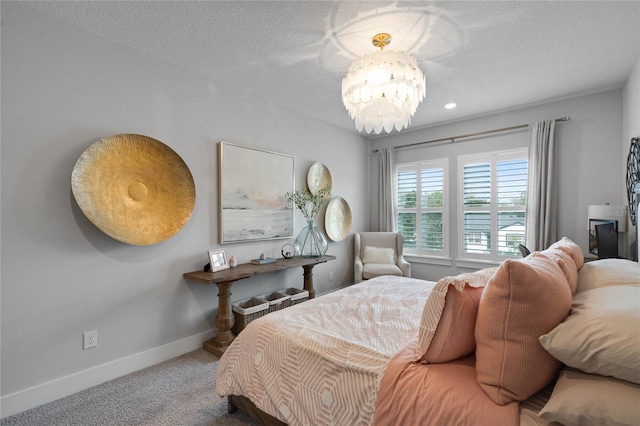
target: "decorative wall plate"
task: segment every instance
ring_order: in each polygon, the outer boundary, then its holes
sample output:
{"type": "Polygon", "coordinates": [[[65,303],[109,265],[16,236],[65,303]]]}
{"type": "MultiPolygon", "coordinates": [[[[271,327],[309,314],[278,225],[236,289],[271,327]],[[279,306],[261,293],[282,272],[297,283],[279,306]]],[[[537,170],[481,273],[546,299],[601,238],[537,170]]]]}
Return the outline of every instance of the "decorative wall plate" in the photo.
{"type": "Polygon", "coordinates": [[[325,229],[328,237],[333,241],[341,241],[348,235],[352,222],[352,217],[350,208],[347,202],[342,197],[336,196],[330,200],[327,206],[325,214],[325,229]]]}
{"type": "Polygon", "coordinates": [[[331,175],[328,168],[323,164],[318,162],[315,163],[309,168],[307,176],[307,183],[309,190],[314,196],[319,190],[328,185],[331,191],[332,181],[331,175]]]}
{"type": "Polygon", "coordinates": [[[120,134],[101,139],[92,145],[80,156],[73,170],[71,179],[73,195],[84,214],[101,230],[116,240],[134,245],[151,245],[167,239],[177,233],[189,219],[195,205],[195,188],[192,175],[181,157],[165,144],[147,136],[132,134],[120,134]]]}

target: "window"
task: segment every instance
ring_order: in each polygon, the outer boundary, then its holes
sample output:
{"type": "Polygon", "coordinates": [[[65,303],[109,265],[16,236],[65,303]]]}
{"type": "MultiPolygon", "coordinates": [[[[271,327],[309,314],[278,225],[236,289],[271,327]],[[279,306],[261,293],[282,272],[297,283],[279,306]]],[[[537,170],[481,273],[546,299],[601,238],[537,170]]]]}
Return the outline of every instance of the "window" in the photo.
{"type": "Polygon", "coordinates": [[[476,244],[480,244],[482,241],[482,233],[480,232],[469,232],[468,234],[467,241],[470,243],[476,244]]]}
{"type": "Polygon", "coordinates": [[[500,261],[503,256],[520,256],[517,244],[524,244],[525,234],[525,218],[527,179],[527,150],[514,151],[464,156],[459,157],[459,170],[461,190],[460,208],[461,236],[460,253],[461,257],[500,261]]]}
{"type": "Polygon", "coordinates": [[[397,219],[398,231],[404,235],[404,249],[406,254],[444,256],[448,255],[448,245],[447,199],[447,189],[448,159],[399,165],[396,168],[397,188],[397,219]]]}

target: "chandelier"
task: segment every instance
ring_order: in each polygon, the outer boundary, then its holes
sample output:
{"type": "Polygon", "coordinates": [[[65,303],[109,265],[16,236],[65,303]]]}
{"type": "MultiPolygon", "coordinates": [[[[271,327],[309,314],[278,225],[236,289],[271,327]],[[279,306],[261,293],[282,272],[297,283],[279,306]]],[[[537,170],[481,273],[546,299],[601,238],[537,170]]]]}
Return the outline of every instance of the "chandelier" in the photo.
{"type": "Polygon", "coordinates": [[[342,82],[342,100],[351,118],[355,120],[356,127],[359,132],[364,128],[367,133],[374,132],[379,135],[383,129],[388,133],[395,129],[399,131],[404,128],[408,127],[419,103],[424,99],[426,92],[426,80],[414,57],[404,52],[382,50],[391,42],[391,36],[385,32],[374,36],[372,42],[374,46],[379,47],[380,51],[368,54],[359,59],[354,60],[342,82]]]}

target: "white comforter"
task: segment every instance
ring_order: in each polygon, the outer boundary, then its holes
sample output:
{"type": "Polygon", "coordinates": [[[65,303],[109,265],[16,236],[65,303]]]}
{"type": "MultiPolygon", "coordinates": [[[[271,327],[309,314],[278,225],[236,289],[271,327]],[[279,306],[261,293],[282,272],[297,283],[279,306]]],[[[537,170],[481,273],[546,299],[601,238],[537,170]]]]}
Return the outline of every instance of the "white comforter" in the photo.
{"type": "Polygon", "coordinates": [[[257,407],[290,425],[368,425],[372,421],[377,393],[382,377],[390,359],[417,335],[425,301],[435,283],[416,279],[386,276],[375,278],[270,314],[250,323],[235,340],[223,356],[218,367],[216,390],[218,395],[243,395],[249,398],[257,407]]]}

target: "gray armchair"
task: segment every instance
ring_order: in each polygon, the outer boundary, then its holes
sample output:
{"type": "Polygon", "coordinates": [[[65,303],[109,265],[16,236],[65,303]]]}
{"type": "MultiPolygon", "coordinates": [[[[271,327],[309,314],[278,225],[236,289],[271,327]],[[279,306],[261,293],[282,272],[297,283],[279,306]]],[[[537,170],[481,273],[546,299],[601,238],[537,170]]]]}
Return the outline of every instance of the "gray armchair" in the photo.
{"type": "Polygon", "coordinates": [[[356,283],[379,276],[388,275],[411,277],[411,265],[403,257],[403,235],[399,233],[387,232],[362,232],[354,234],[354,282],[356,283]]]}

